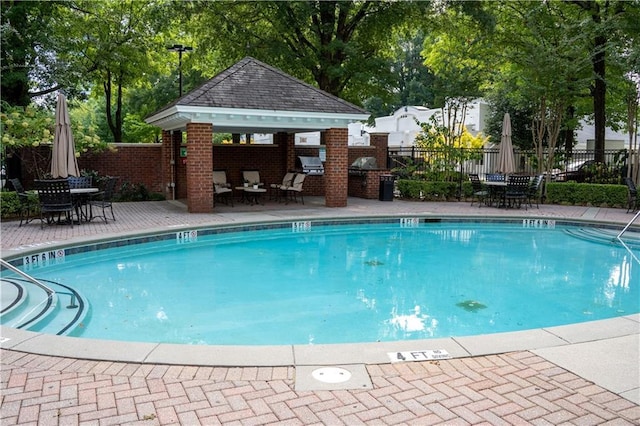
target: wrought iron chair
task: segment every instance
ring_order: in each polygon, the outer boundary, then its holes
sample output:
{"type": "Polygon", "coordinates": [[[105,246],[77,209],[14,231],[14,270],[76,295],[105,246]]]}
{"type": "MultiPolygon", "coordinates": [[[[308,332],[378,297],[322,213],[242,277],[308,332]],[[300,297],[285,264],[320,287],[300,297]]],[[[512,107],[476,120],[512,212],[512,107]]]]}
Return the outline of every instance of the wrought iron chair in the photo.
{"type": "Polygon", "coordinates": [[[64,214],[67,220],[73,228],[73,213],[75,208],[70,190],[68,179],[54,179],[52,180],[36,180],[35,185],[38,192],[38,196],[40,204],[40,212],[41,228],[43,228],[45,221],[49,224],[53,223],[54,216],[58,215],[58,223],[60,223],[61,216],[64,214]]]}
{"type": "Polygon", "coordinates": [[[628,204],[627,213],[637,211],[640,207],[640,199],[638,198],[637,189],[633,180],[629,177],[625,177],[624,180],[628,190],[628,204]]]}
{"type": "Polygon", "coordinates": [[[471,183],[473,192],[471,206],[476,201],[478,202],[478,206],[481,207],[483,203],[487,204],[487,199],[489,195],[489,191],[485,189],[480,180],[478,174],[469,174],[469,179],[471,183]]]}
{"type": "Polygon", "coordinates": [[[524,201],[525,209],[528,200],[530,183],[530,176],[515,175],[511,175],[508,180],[505,195],[505,199],[507,207],[512,207],[517,205],[519,209],[524,201]]]}
{"type": "Polygon", "coordinates": [[[89,205],[90,209],[89,218],[90,221],[96,218],[103,218],[106,224],[108,220],[106,213],[107,208],[110,212],[113,220],[116,221],[113,210],[113,197],[115,193],[115,188],[119,177],[108,177],[104,187],[104,190],[92,195],[89,200],[89,205]],[[101,209],[101,214],[94,215],[94,207],[101,209]]]}
{"type": "Polygon", "coordinates": [[[27,224],[35,219],[35,213],[37,213],[36,206],[33,205],[29,198],[29,194],[25,190],[21,182],[18,178],[14,178],[9,180],[10,181],[18,197],[19,203],[20,204],[19,211],[20,219],[19,228],[23,223],[27,224]]]}
{"type": "MultiPolygon", "coordinates": [[[[76,206],[78,215],[86,220],[90,217],[89,210],[90,206],[89,204],[90,198],[90,194],[73,194],[72,190],[72,195],[76,206]]],[[[92,176],[80,176],[78,177],[72,176],[67,177],[71,189],[86,188],[92,188],[92,176]]]]}
{"type": "Polygon", "coordinates": [[[543,183],[544,179],[544,175],[541,174],[536,176],[531,180],[528,195],[528,203],[530,207],[532,207],[532,203],[535,199],[537,209],[539,209],[539,203],[542,196],[543,183]]]}

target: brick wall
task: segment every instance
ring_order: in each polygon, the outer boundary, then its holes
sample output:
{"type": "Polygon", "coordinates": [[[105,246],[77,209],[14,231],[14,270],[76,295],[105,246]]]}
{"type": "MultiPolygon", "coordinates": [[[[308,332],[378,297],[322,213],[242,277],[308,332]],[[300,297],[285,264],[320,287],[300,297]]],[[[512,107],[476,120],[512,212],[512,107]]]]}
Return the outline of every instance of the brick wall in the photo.
{"type": "MultiPolygon", "coordinates": [[[[187,173],[189,162],[189,157],[194,158],[196,151],[189,151],[186,158],[180,157],[182,135],[179,131],[172,132],[163,132],[163,144],[112,144],[116,151],[108,151],[98,154],[86,154],[78,159],[80,170],[95,170],[101,175],[120,176],[120,183],[144,184],[151,192],[162,193],[168,199],[172,199],[172,190],[170,183],[174,179],[177,199],[187,199],[187,173]],[[173,177],[170,166],[171,160],[175,161],[175,169],[173,177]]],[[[211,169],[225,169],[232,184],[239,186],[242,182],[241,173],[243,169],[255,169],[260,171],[262,181],[267,185],[280,182],[287,171],[297,169],[297,156],[319,156],[319,146],[294,146],[294,135],[284,134],[274,136],[275,145],[212,145],[210,154],[202,154],[212,157],[211,169]]],[[[341,162],[347,168],[356,158],[364,156],[375,156],[381,169],[385,168],[387,151],[386,136],[380,138],[371,136],[372,146],[362,147],[350,147],[346,149],[347,160],[341,162]]],[[[27,188],[31,188],[34,177],[33,158],[40,158],[40,162],[50,161],[50,147],[43,147],[22,149],[22,179],[27,188]]],[[[345,176],[349,195],[367,198],[378,198],[377,174],[367,182],[367,190],[363,192],[362,181],[345,176]]],[[[309,176],[305,180],[304,187],[306,195],[324,196],[326,176],[309,176]]],[[[213,190],[206,177],[196,185],[207,191],[213,190]]],[[[193,170],[203,179],[204,170],[193,170]]]]}
{"type": "MultiPolygon", "coordinates": [[[[115,151],[110,150],[97,154],[83,154],[78,160],[79,170],[95,171],[102,176],[120,176],[119,185],[125,182],[133,184],[143,184],[150,192],[163,193],[163,180],[161,164],[162,154],[162,144],[111,144],[115,151]]],[[[27,189],[33,188],[33,181],[37,179],[35,161],[48,173],[50,166],[51,146],[41,146],[36,148],[23,148],[18,154],[21,160],[21,171],[19,176],[11,176],[20,178],[27,189]]]]}

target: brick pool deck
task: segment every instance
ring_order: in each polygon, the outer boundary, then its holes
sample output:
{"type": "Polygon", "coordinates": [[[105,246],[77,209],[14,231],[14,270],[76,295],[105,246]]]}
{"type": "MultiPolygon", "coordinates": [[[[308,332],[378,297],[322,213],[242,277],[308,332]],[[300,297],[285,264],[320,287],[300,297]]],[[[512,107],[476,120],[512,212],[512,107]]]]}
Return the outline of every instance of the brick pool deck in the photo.
{"type": "MultiPolygon", "coordinates": [[[[547,347],[540,342],[539,347],[437,361],[361,364],[370,386],[358,389],[300,390],[299,381],[302,368],[297,365],[247,367],[97,360],[80,357],[46,355],[46,351],[24,351],[11,340],[0,340],[0,363],[1,425],[37,425],[110,424],[254,425],[263,424],[298,425],[488,424],[501,425],[515,424],[640,425],[640,401],[638,355],[640,315],[624,316],[625,331],[620,331],[620,321],[610,328],[601,324],[589,326],[595,337],[582,339],[578,343],[547,347]]],[[[120,203],[114,206],[117,222],[95,222],[78,226],[51,226],[41,230],[37,221],[21,228],[16,221],[1,223],[2,258],[51,245],[151,231],[266,220],[383,215],[432,215],[529,217],[597,220],[622,225],[633,217],[624,210],[573,206],[542,206],[527,211],[471,207],[469,203],[381,202],[374,200],[349,199],[349,207],[328,209],[323,206],[323,198],[307,197],[305,205],[268,203],[263,206],[222,206],[211,214],[189,214],[179,202],[120,203]]],[[[500,337],[487,338],[499,347],[500,337]]],[[[3,339],[12,332],[2,327],[3,339]]]]}

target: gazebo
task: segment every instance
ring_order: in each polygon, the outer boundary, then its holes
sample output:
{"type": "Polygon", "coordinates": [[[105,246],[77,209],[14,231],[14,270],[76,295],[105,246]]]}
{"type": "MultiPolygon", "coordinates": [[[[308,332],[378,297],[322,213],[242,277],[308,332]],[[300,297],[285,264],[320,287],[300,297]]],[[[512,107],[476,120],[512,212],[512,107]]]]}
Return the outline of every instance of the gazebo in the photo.
{"type": "Polygon", "coordinates": [[[308,84],[251,57],[247,57],[147,118],[145,122],[162,128],[164,186],[174,199],[176,181],[181,174],[179,168],[183,166],[182,175],[186,184],[184,190],[189,212],[209,212],[213,210],[213,170],[227,167],[222,156],[214,155],[213,132],[239,134],[272,133],[276,151],[272,157],[276,159],[278,174],[295,168],[295,133],[315,131],[321,131],[326,153],[324,187],[332,189],[325,192],[325,204],[329,207],[342,207],[347,205],[348,185],[348,124],[366,119],[370,116],[365,110],[308,84]],[[186,151],[182,141],[182,132],[186,132],[186,151]]]}

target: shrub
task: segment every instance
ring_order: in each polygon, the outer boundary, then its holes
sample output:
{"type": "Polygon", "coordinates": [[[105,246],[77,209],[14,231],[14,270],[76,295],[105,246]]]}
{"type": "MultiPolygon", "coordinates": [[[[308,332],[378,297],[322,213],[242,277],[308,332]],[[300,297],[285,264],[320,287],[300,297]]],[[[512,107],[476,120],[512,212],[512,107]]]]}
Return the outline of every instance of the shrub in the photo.
{"type": "MultiPolygon", "coordinates": [[[[3,220],[18,218],[20,210],[20,202],[17,193],[14,191],[4,191],[0,193],[0,218],[3,220]]],[[[36,211],[39,206],[37,194],[33,193],[29,193],[29,202],[32,208],[32,211],[36,211]]]]}
{"type": "MultiPolygon", "coordinates": [[[[545,203],[550,204],[579,205],[585,205],[605,207],[624,207],[627,203],[627,187],[622,185],[577,183],[573,182],[557,183],[552,183],[547,184],[545,203]]],[[[437,182],[399,179],[396,186],[404,198],[429,201],[453,200],[458,198],[459,182],[437,182]]],[[[462,182],[462,199],[470,199],[473,192],[471,185],[467,180],[462,182]]]]}

